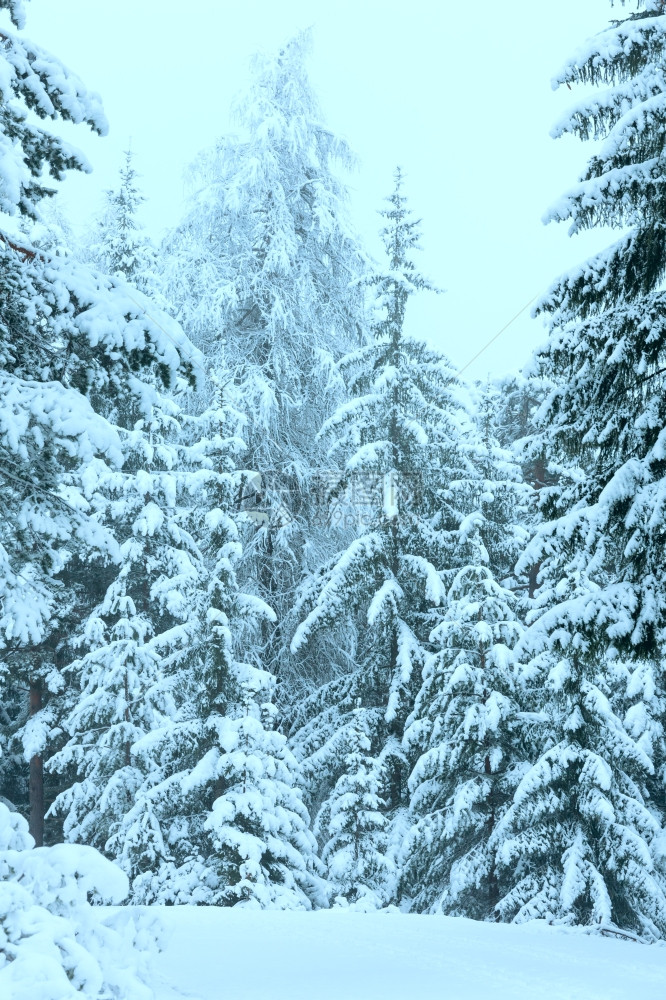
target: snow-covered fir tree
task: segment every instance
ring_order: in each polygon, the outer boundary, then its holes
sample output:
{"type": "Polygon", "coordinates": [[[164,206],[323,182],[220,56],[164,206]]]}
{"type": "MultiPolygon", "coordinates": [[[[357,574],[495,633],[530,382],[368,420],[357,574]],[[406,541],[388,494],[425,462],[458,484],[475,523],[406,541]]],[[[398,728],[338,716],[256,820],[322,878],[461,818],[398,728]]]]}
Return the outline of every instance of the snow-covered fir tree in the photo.
{"type": "Polygon", "coordinates": [[[348,146],[326,127],[305,67],[312,40],[308,31],[294,38],[274,55],[255,59],[252,84],[235,108],[241,134],[222,138],[193,165],[192,180],[196,188],[186,217],[166,245],[168,293],[181,323],[203,352],[245,420],[246,464],[258,473],[254,520],[246,530],[241,580],[275,609],[278,625],[264,631],[264,666],[289,683],[289,642],[280,626],[302,574],[332,551],[325,534],[313,531],[313,470],[325,469],[324,454],[314,435],[340,396],[340,384],[330,380],[331,363],[364,337],[364,291],[359,282],[367,266],[348,217],[347,192],[338,175],[354,162],[348,146]]]}
{"type": "Polygon", "coordinates": [[[156,248],[144,232],[138,214],[145,199],[138,186],[138,175],[134,165],[134,154],[128,149],[124,154],[124,163],[120,170],[118,190],[107,191],[104,208],[93,225],[84,235],[81,248],[81,255],[85,261],[107,274],[124,279],[149,297],[153,306],[164,305],[161,292],[160,266],[156,248]]]}
{"type": "MultiPolygon", "coordinates": [[[[528,504],[520,519],[523,529],[532,534],[543,521],[543,515],[539,508],[538,496],[542,487],[554,481],[556,474],[548,471],[548,459],[545,442],[536,431],[535,415],[553,387],[552,379],[533,373],[529,376],[519,373],[495,380],[488,388],[492,398],[493,424],[498,443],[510,452],[521,470],[523,482],[531,490],[528,504]]],[[[517,585],[528,602],[535,597],[540,567],[539,561],[529,566],[522,567],[524,579],[517,585]]],[[[520,614],[523,619],[527,609],[527,602],[521,602],[520,614]]]]}
{"type": "Polygon", "coordinates": [[[188,494],[179,519],[191,538],[190,564],[195,577],[188,592],[186,642],[172,672],[173,708],[131,746],[143,776],[131,806],[120,822],[116,839],[126,869],[131,875],[134,898],[147,902],[211,902],[211,873],[205,870],[210,846],[203,826],[214,797],[214,778],[187,786],[188,776],[215,745],[217,721],[237,708],[242,694],[234,650],[245,641],[250,646],[256,637],[256,619],[274,614],[267,606],[259,608],[237,591],[234,568],[241,547],[234,517],[238,496],[244,492],[244,478],[235,471],[234,458],[244,445],[233,433],[229,416],[222,407],[216,405],[183,429],[185,438],[195,439],[196,464],[187,474],[188,494]]]}
{"type": "MultiPolygon", "coordinates": [[[[179,696],[179,665],[195,641],[197,621],[193,614],[199,581],[197,546],[184,524],[183,494],[187,478],[175,440],[179,430],[174,405],[156,395],[150,417],[123,435],[125,467],[99,477],[99,487],[106,504],[99,512],[119,545],[112,578],[101,601],[86,620],[76,641],[83,655],[62,669],[69,682],[70,710],[60,722],[68,741],[49,761],[49,769],[64,776],[73,767],[76,779],[57,797],[52,810],[64,815],[65,839],[92,845],[119,859],[125,851],[119,832],[145,778],[145,764],[132,753],[135,742],[174,714],[179,696]]],[[[150,827],[151,815],[146,809],[142,821],[150,827]]]]}
{"type": "Polygon", "coordinates": [[[295,653],[325,630],[347,631],[358,638],[345,674],[329,684],[310,705],[318,717],[293,736],[301,756],[316,759],[317,798],[344,770],[344,730],[357,726],[356,698],[366,716],[372,752],[388,779],[381,795],[392,818],[406,803],[407,765],[401,743],[406,719],[411,713],[430,646],[428,637],[436,621],[435,611],[446,598],[445,572],[460,562],[458,529],[465,513],[464,501],[450,484],[471,478],[472,469],[464,442],[469,422],[452,368],[444,358],[403,334],[405,309],[410,295],[431,285],[415,269],[411,254],[418,246],[418,225],[407,209],[399,170],[382,229],[389,267],[371,280],[377,291],[379,317],[375,327],[375,343],[354,351],[338,363],[351,397],[325,423],[321,434],[342,469],[335,500],[355,510],[363,526],[359,536],[343,551],[319,568],[303,586],[297,609],[302,619],[291,644],[295,653]]]}
{"type": "Polygon", "coordinates": [[[321,857],[327,867],[328,875],[338,902],[346,905],[350,903],[363,910],[374,909],[387,903],[394,893],[395,876],[394,865],[387,855],[387,821],[385,813],[385,802],[381,796],[386,780],[378,761],[370,756],[371,741],[367,719],[360,709],[355,710],[351,725],[347,728],[348,748],[343,761],[343,770],[318,817],[316,831],[322,839],[321,857]]]}
{"type": "Polygon", "coordinates": [[[274,708],[268,699],[275,680],[257,665],[262,620],[275,618],[271,609],[255,596],[240,592],[235,570],[242,551],[237,523],[239,498],[247,489],[248,474],[235,468],[243,444],[233,432],[238,419],[219,404],[191,422],[186,435],[200,438],[191,448],[161,449],[163,455],[179,466],[158,472],[135,471],[127,480],[131,533],[121,548],[125,557],[118,576],[87,630],[101,635],[74,670],[82,675],[85,691],[66,724],[74,735],[66,746],[51,763],[61,768],[74,759],[82,779],[59,797],[55,807],[69,810],[64,829],[69,837],[100,843],[128,871],[134,901],[230,905],[242,902],[290,908],[325,904],[308,814],[300,794],[298,768],[283,736],[274,731],[274,708]]]}
{"type": "Polygon", "coordinates": [[[550,212],[550,220],[570,219],[572,233],[603,224],[625,230],[616,242],[556,281],[537,307],[550,318],[550,337],[532,367],[555,385],[537,415],[538,444],[554,478],[539,490],[543,522],[523,559],[523,565],[540,565],[539,586],[524,646],[535,702],[544,702],[548,721],[541,728],[538,759],[519,785],[512,806],[496,831],[499,858],[513,884],[498,906],[505,919],[545,918],[599,926],[610,923],[649,936],[662,936],[666,929],[666,904],[663,875],[663,728],[665,585],[663,555],[664,515],[664,293],[661,288],[666,267],[661,155],[666,89],[662,64],[666,43],[664,6],[651,0],[586,43],[556,76],[556,84],[597,84],[598,92],[585,94],[554,130],[556,135],[569,134],[598,141],[583,177],[550,212]]]}
{"type": "MultiPolygon", "coordinates": [[[[86,124],[101,134],[107,129],[99,99],[56,59],[18,34],[3,30],[0,117],[0,208],[4,214],[0,240],[2,304],[0,311],[0,474],[5,512],[0,530],[0,642],[3,678],[9,672],[13,689],[22,692],[25,711],[8,721],[14,734],[19,725],[25,758],[30,758],[30,828],[38,844],[42,841],[44,813],[42,755],[47,732],[54,725],[45,701],[62,687],[58,658],[76,615],[82,588],[64,584],[64,573],[97,557],[99,565],[115,556],[114,538],[95,517],[98,492],[94,469],[123,464],[120,438],[109,419],[119,398],[132,399],[139,411],[143,395],[154,382],[172,383],[179,367],[192,370],[181,329],[166,317],[156,324],[112,281],[98,275],[67,257],[51,256],[30,245],[28,223],[39,216],[39,201],[52,192],[43,179],[45,172],[60,180],[69,169],[88,169],[84,160],[69,144],[35,125],[29,111],[40,117],[86,124]]],[[[6,0],[0,6],[10,12],[17,26],[23,23],[22,5],[6,0]]]]}
{"type": "Polygon", "coordinates": [[[127,815],[125,857],[131,862],[144,862],[133,884],[133,899],[143,902],[189,903],[226,906],[239,904],[282,909],[308,909],[327,905],[327,890],[315,855],[316,845],[299,786],[298,764],[288,748],[286,738],[273,729],[275,705],[260,700],[274,684],[274,678],[250,664],[236,664],[240,703],[228,706],[225,714],[212,708],[206,718],[188,719],[184,712],[175,721],[136,745],[136,754],[154,754],[157,745],[166,777],[139,791],[135,808],[127,815]],[[146,835],[144,816],[150,815],[161,825],[146,835]],[[174,771],[175,764],[190,765],[174,771]]]}
{"type": "Polygon", "coordinates": [[[528,410],[528,416],[522,411],[515,425],[507,417],[512,401],[512,394],[487,382],[477,388],[474,404],[474,420],[475,434],[472,454],[475,477],[466,487],[471,496],[488,566],[497,580],[517,592],[524,590],[527,582],[517,576],[517,564],[529,538],[535,495],[534,487],[525,474],[525,442],[533,428],[529,420],[534,409],[530,396],[523,400],[522,383],[528,381],[521,377],[514,380],[522,387],[518,391],[520,405],[528,410]]]}
{"type": "Polygon", "coordinates": [[[212,901],[226,905],[241,903],[289,909],[326,905],[325,884],[315,869],[316,842],[309,828],[309,817],[297,782],[298,764],[288,748],[286,738],[272,729],[276,707],[270,702],[259,705],[256,699],[266,681],[257,672],[242,683],[245,690],[242,714],[235,718],[221,718],[218,732],[216,759],[204,761],[206,767],[213,765],[213,774],[219,783],[220,794],[215,800],[205,825],[212,845],[213,857],[220,885],[212,901]]]}
{"type": "MultiPolygon", "coordinates": [[[[3,26],[0,56],[0,258],[0,487],[4,509],[0,531],[0,675],[4,707],[7,685],[22,695],[28,711],[6,720],[12,735],[21,741],[29,769],[31,837],[25,819],[0,804],[0,993],[22,1000],[39,995],[46,1000],[113,995],[144,1000],[150,992],[135,967],[142,962],[131,935],[113,927],[115,917],[100,921],[89,906],[88,894],[119,904],[129,890],[123,873],[87,846],[32,847],[43,837],[44,786],[42,753],[54,719],[48,698],[63,689],[58,657],[68,631],[79,595],[63,583],[74,562],[97,559],[100,566],[115,556],[114,538],[97,520],[98,470],[123,464],[120,436],[107,418],[118,393],[133,397],[140,409],[143,394],[154,382],[170,383],[181,366],[182,330],[165,318],[166,333],[142,316],[114,284],[65,257],[52,256],[30,244],[27,224],[39,216],[39,202],[51,192],[44,179],[47,173],[59,181],[68,169],[86,169],[84,160],[73,148],[34,123],[36,117],[88,124],[95,132],[105,132],[106,124],[99,100],[53,56],[3,26]]],[[[23,4],[15,0],[0,0],[19,32],[24,22],[23,4]]]]}
{"type": "Polygon", "coordinates": [[[475,464],[476,478],[465,484],[477,508],[465,517],[459,528],[460,550],[468,556],[449,586],[443,617],[429,636],[437,650],[427,659],[422,683],[404,738],[411,759],[420,754],[410,778],[412,826],[403,849],[402,891],[413,907],[483,919],[495,919],[500,890],[491,836],[524,772],[527,761],[513,651],[522,633],[515,594],[506,585],[514,582],[513,571],[527,536],[520,514],[524,516],[530,495],[510,454],[500,448],[495,435],[493,394],[487,386],[481,401],[475,464]]]}
{"type": "Polygon", "coordinates": [[[652,937],[662,937],[666,928],[666,897],[649,849],[660,837],[659,823],[646,806],[646,778],[653,769],[649,758],[612,710],[601,681],[597,685],[584,653],[565,656],[555,643],[551,660],[561,657],[549,673],[548,720],[536,729],[536,736],[547,747],[519,783],[510,807],[491,837],[505,892],[497,907],[502,919],[522,921],[539,917],[551,921],[607,927],[616,926],[652,937]]]}

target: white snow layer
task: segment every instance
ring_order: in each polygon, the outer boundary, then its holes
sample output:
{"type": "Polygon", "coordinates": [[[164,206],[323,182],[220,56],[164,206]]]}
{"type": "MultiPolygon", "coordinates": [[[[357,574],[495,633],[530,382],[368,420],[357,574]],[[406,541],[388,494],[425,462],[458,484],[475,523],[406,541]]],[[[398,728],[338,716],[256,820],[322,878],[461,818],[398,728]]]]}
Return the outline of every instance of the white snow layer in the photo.
{"type": "Polygon", "coordinates": [[[247,909],[181,906],[159,909],[165,926],[164,952],[159,956],[155,1000],[371,1000],[555,1000],[662,1000],[666,995],[666,947],[587,935],[579,930],[557,929],[536,921],[526,925],[498,925],[440,916],[407,915],[395,912],[361,913],[333,910],[312,913],[263,911],[247,909]]]}

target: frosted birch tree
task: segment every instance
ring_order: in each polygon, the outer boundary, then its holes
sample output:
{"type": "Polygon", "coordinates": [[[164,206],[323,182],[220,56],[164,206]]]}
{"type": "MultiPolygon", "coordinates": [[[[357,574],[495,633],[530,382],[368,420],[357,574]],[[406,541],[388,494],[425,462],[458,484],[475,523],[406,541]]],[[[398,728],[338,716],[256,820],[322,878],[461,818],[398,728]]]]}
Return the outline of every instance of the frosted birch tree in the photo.
{"type": "Polygon", "coordinates": [[[291,668],[288,645],[280,626],[301,576],[332,550],[325,535],[314,530],[313,475],[327,468],[324,453],[314,434],[340,398],[341,383],[331,376],[334,361],[365,338],[364,290],[359,281],[368,267],[349,218],[346,189],[339,176],[355,162],[347,144],[327,129],[305,66],[312,42],[309,31],[294,37],[274,55],[255,58],[251,85],[234,106],[240,134],[221,137],[214,148],[201,154],[192,169],[193,193],[186,216],[166,244],[168,294],[185,329],[203,352],[233,405],[245,415],[246,467],[259,473],[255,520],[245,530],[242,582],[275,609],[278,624],[264,629],[264,665],[282,679],[291,668]]]}

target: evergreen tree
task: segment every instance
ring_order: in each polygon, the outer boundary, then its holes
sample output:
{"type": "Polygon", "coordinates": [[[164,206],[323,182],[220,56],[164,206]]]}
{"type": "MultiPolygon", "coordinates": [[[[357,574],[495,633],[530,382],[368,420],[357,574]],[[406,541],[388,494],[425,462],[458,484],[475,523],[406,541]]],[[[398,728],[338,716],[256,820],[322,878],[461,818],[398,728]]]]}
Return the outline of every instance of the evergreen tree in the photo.
{"type": "Polygon", "coordinates": [[[321,880],[313,870],[315,840],[309,829],[309,818],[297,782],[297,763],[287,746],[285,737],[271,729],[275,710],[271,703],[262,706],[265,722],[252,696],[261,690],[261,677],[255,675],[243,683],[246,693],[243,715],[235,719],[222,719],[218,738],[220,751],[213,771],[223,787],[206,822],[221,886],[213,901],[227,905],[244,902],[287,909],[309,908],[314,904],[325,905],[326,898],[321,880]]]}
{"type": "Polygon", "coordinates": [[[144,235],[138,217],[139,208],[145,200],[137,185],[137,172],[133,164],[133,154],[129,149],[124,153],[125,160],[120,172],[119,190],[107,192],[104,210],[93,226],[84,237],[82,251],[85,260],[104,273],[123,279],[150,298],[153,305],[163,306],[157,251],[148,237],[144,235]]]}
{"type": "MultiPolygon", "coordinates": [[[[178,450],[178,474],[164,477],[182,485],[171,484],[173,516],[161,518],[153,537],[138,545],[135,530],[127,546],[133,565],[121,567],[122,596],[141,603],[134,630],[141,626],[147,634],[129,650],[112,643],[89,654],[94,664],[107,660],[111,669],[95,681],[81,733],[59,756],[75,753],[86,780],[61,797],[74,813],[80,836],[105,807],[115,822],[105,825],[106,847],[130,874],[134,901],[230,905],[247,901],[263,906],[308,907],[323,900],[308,815],[301,799],[296,763],[273,724],[274,708],[267,699],[274,679],[258,666],[257,642],[262,621],[275,615],[259,598],[240,591],[235,569],[242,552],[238,528],[238,496],[247,489],[247,473],[236,471],[236,457],[243,444],[234,433],[235,415],[219,403],[188,426],[187,435],[200,438],[193,447],[178,450]],[[139,654],[142,669],[132,671],[134,691],[129,712],[118,688],[139,654]],[[90,757],[92,710],[97,713],[99,760],[90,757]],[[107,782],[97,807],[83,793],[107,782]],[[110,706],[113,718],[100,720],[99,701],[110,706]],[[146,580],[144,566],[152,567],[154,578],[146,580]],[[187,490],[190,496],[182,498],[180,509],[173,502],[187,490]]],[[[107,597],[107,616],[117,602],[117,583],[107,597]]],[[[161,493],[152,479],[151,505],[161,493]]],[[[143,472],[139,492],[142,497],[149,477],[143,472]]],[[[138,519],[140,529],[148,519],[143,507],[138,519]]],[[[83,709],[79,706],[73,716],[74,729],[83,709]]],[[[114,627],[128,625],[127,614],[114,627]]]]}
{"type": "MultiPolygon", "coordinates": [[[[531,490],[528,506],[521,520],[522,526],[530,535],[534,533],[543,520],[538,503],[539,492],[544,486],[552,483],[557,475],[548,471],[549,457],[544,442],[536,430],[535,419],[540,407],[553,387],[552,380],[532,373],[529,377],[521,373],[504,377],[494,384],[494,425],[498,443],[512,454],[521,469],[523,481],[531,490]]],[[[527,578],[527,582],[518,584],[529,602],[536,594],[541,563],[536,562],[522,569],[527,578]]],[[[522,615],[526,612],[523,606],[522,615]]]]}
{"type": "Polygon", "coordinates": [[[555,83],[599,85],[605,89],[582,98],[554,131],[599,141],[582,179],[549,214],[551,219],[571,219],[571,232],[606,224],[626,230],[614,244],[556,281],[537,308],[550,316],[551,334],[534,367],[555,384],[537,416],[539,446],[557,477],[539,491],[544,521],[522,560],[525,566],[540,564],[540,584],[524,649],[532,657],[528,672],[536,689],[549,691],[541,755],[519,785],[512,806],[496,834],[507,838],[498,858],[513,877],[513,886],[499,905],[504,918],[522,919],[534,915],[597,926],[608,922],[651,936],[662,936],[666,927],[664,884],[654,867],[663,819],[663,748],[660,723],[652,721],[663,699],[664,571],[663,562],[664,304],[661,286],[666,267],[660,155],[665,112],[661,61],[666,43],[666,20],[660,3],[649,0],[635,13],[595,36],[566,64],[555,83]],[[627,699],[636,700],[623,725],[627,699]]]}
{"type": "Polygon", "coordinates": [[[324,840],[321,856],[328,869],[328,876],[340,900],[365,910],[373,909],[389,901],[394,894],[395,871],[387,855],[387,823],[381,793],[386,781],[378,761],[369,756],[371,742],[367,720],[358,708],[349,727],[349,749],[343,760],[343,770],[317,819],[317,827],[324,840]]]}
{"type": "Polygon", "coordinates": [[[236,650],[246,642],[249,647],[256,637],[252,627],[262,615],[273,616],[269,607],[260,607],[237,591],[234,566],[241,548],[234,516],[237,497],[244,489],[244,477],[236,473],[234,460],[243,443],[231,432],[229,415],[219,405],[184,426],[184,438],[198,439],[192,448],[197,460],[186,476],[190,495],[180,523],[192,541],[192,565],[195,575],[187,600],[187,640],[170,673],[172,690],[179,693],[172,706],[173,710],[133,745],[132,751],[144,778],[121,822],[116,839],[124,866],[131,876],[134,898],[143,901],[211,903],[211,887],[219,882],[205,864],[211,849],[204,828],[204,821],[217,792],[214,777],[188,787],[188,777],[215,745],[219,718],[234,713],[240,701],[242,673],[238,668],[236,650]]]}
{"type": "Polygon", "coordinates": [[[590,680],[590,667],[574,657],[560,659],[548,679],[554,690],[550,697],[550,723],[540,728],[546,749],[518,784],[511,807],[495,829],[492,841],[507,890],[497,907],[503,919],[522,921],[539,917],[558,922],[619,927],[652,937],[664,936],[666,911],[664,892],[650,854],[650,844],[659,837],[659,825],[645,804],[645,779],[652,769],[649,758],[626,731],[599,685],[590,680]]]}
{"type": "Polygon", "coordinates": [[[70,709],[61,724],[69,740],[49,761],[49,769],[65,776],[73,766],[76,778],[56,799],[52,811],[63,814],[65,839],[94,846],[117,858],[124,853],[119,831],[145,779],[143,764],[133,753],[134,743],[175,713],[179,687],[178,666],[194,643],[196,632],[191,609],[196,603],[196,590],[199,580],[196,544],[183,524],[184,482],[182,455],[172,441],[179,429],[173,413],[164,413],[167,400],[157,401],[151,419],[124,436],[125,469],[108,474],[99,486],[107,504],[98,512],[112,530],[119,546],[114,575],[101,602],[84,623],[77,640],[84,654],[63,669],[70,683],[70,709]]]}
{"type": "Polygon", "coordinates": [[[140,789],[136,806],[128,813],[125,825],[125,860],[140,872],[134,881],[134,899],[143,902],[192,903],[216,905],[247,904],[266,908],[295,909],[326,905],[326,891],[315,854],[316,844],[309,830],[309,816],[300,793],[297,762],[288,749],[285,737],[273,730],[275,707],[271,702],[259,703],[259,698],[275,679],[248,664],[236,664],[242,701],[224,714],[213,710],[203,719],[188,719],[184,713],[171,724],[134,746],[139,756],[159,746],[166,775],[162,781],[140,789]],[[146,830],[146,816],[151,817],[152,829],[146,830]],[[177,745],[169,754],[168,739],[177,745]]]}
{"type": "MultiPolygon", "coordinates": [[[[32,246],[25,233],[28,221],[39,216],[39,201],[53,192],[43,181],[44,172],[59,180],[68,169],[87,169],[85,162],[70,146],[33,123],[33,116],[88,124],[95,132],[105,132],[106,124],[99,100],[55,58],[15,33],[3,32],[0,114],[0,206],[7,222],[0,236],[1,273],[0,342],[0,478],[5,512],[0,529],[0,637],[3,677],[9,673],[13,690],[23,689],[24,715],[9,720],[13,729],[31,717],[22,730],[24,754],[30,758],[30,830],[39,844],[43,836],[44,791],[42,754],[52,721],[45,713],[47,697],[62,688],[61,655],[81,593],[64,583],[62,573],[96,558],[100,565],[116,556],[114,537],[96,520],[97,472],[105,465],[119,467],[124,459],[119,435],[110,421],[118,399],[131,399],[137,412],[153,383],[172,384],[179,367],[193,372],[182,331],[164,316],[158,323],[146,317],[116,284],[89,271],[71,258],[46,255],[32,246]]],[[[0,6],[8,10],[17,26],[23,23],[22,5],[6,0],[0,6]]]]}
{"type": "Polygon", "coordinates": [[[365,261],[347,217],[347,193],[337,173],[354,162],[347,146],[323,125],[321,112],[305,71],[311,36],[307,32],[294,38],[273,57],[256,58],[252,85],[235,109],[243,135],[222,138],[193,165],[193,179],[198,188],[185,219],[167,243],[167,286],[178,316],[192,339],[200,346],[237,409],[245,415],[246,464],[259,474],[255,521],[246,523],[241,581],[275,609],[278,625],[264,631],[264,665],[289,686],[292,680],[288,644],[280,626],[302,574],[332,551],[325,535],[311,529],[316,514],[312,471],[326,468],[324,453],[314,434],[328,414],[329,399],[339,400],[339,384],[329,378],[331,363],[364,338],[364,294],[358,278],[365,273],[365,261]]]}
{"type": "MultiPolygon", "coordinates": [[[[552,383],[545,379],[538,379],[533,373],[529,376],[522,373],[505,375],[490,382],[489,389],[493,402],[495,433],[500,446],[512,452],[516,447],[520,456],[523,443],[533,435],[535,430],[534,420],[537,410],[553,387],[552,383]]],[[[524,479],[530,478],[525,474],[524,479]]]]}
{"type": "MultiPolygon", "coordinates": [[[[462,558],[455,550],[466,501],[452,484],[471,477],[473,471],[463,442],[468,420],[456,397],[456,378],[447,361],[402,333],[406,304],[412,293],[432,287],[417,271],[410,257],[418,244],[418,224],[407,212],[400,171],[386,211],[383,234],[389,269],[371,280],[377,289],[379,319],[375,326],[375,342],[350,354],[337,367],[345,376],[350,399],[323,425],[322,436],[330,441],[330,454],[340,456],[344,469],[335,492],[338,503],[352,505],[363,522],[363,532],[342,552],[321,567],[304,586],[297,610],[303,618],[291,645],[295,652],[324,630],[351,628],[359,637],[354,659],[338,682],[331,683],[315,707],[326,730],[329,712],[338,718],[327,747],[307,739],[317,759],[320,788],[335,782],[342,766],[340,731],[357,725],[353,711],[357,697],[367,721],[372,754],[378,758],[387,777],[387,787],[381,791],[391,815],[406,804],[406,765],[401,740],[430,647],[428,637],[435,622],[434,611],[446,598],[447,589],[443,573],[462,558]]],[[[303,746],[299,733],[293,738],[303,746]]]]}
{"type": "Polygon", "coordinates": [[[530,420],[534,407],[533,399],[523,390],[524,378],[514,380],[519,384],[518,395],[521,400],[521,407],[528,408],[528,414],[523,425],[524,411],[513,426],[506,416],[514,401],[510,390],[506,395],[489,382],[480,389],[474,402],[475,418],[475,434],[472,455],[476,478],[466,486],[473,499],[474,514],[482,542],[481,561],[486,563],[497,581],[514,591],[522,591],[526,583],[518,574],[517,564],[530,537],[535,493],[533,485],[526,476],[532,471],[524,468],[525,443],[533,429],[530,420]]]}
{"type": "Polygon", "coordinates": [[[483,919],[493,918],[501,894],[491,837],[525,769],[527,759],[522,730],[521,695],[517,682],[513,651],[522,633],[515,595],[507,587],[526,536],[521,523],[529,495],[509,454],[498,446],[494,433],[492,395],[487,390],[481,402],[480,439],[475,450],[475,470],[478,478],[466,484],[469,491],[475,490],[476,509],[463,520],[459,530],[459,549],[467,553],[467,563],[457,570],[449,588],[443,617],[429,636],[437,651],[428,658],[404,742],[410,757],[420,754],[410,778],[412,824],[403,853],[405,862],[401,889],[416,910],[428,909],[483,919]]]}

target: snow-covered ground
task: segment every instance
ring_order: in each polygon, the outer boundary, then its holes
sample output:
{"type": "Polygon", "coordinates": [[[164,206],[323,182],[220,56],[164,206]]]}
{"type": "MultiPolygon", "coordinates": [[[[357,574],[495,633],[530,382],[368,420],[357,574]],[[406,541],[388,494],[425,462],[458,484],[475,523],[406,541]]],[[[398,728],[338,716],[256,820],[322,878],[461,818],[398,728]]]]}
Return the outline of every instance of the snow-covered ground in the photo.
{"type": "Polygon", "coordinates": [[[165,937],[155,988],[156,1000],[332,1000],[566,1000],[664,1000],[666,996],[666,947],[596,937],[537,924],[518,926],[484,924],[462,919],[396,914],[361,914],[342,911],[284,912],[182,907],[162,909],[165,937]]]}

